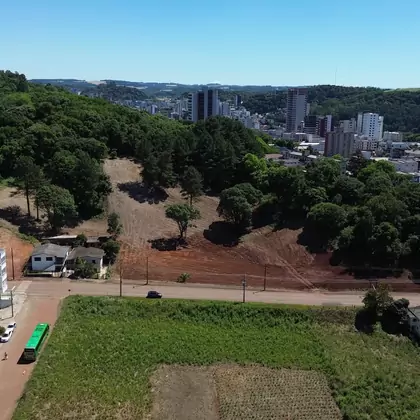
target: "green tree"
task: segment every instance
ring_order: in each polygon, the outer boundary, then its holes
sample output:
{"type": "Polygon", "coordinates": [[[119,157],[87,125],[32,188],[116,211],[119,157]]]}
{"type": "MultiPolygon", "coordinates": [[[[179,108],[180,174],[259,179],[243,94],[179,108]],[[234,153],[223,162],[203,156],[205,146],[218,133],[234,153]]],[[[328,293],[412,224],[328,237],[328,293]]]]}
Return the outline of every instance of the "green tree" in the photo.
{"type": "Polygon", "coordinates": [[[308,211],[317,204],[323,203],[328,201],[328,195],[325,188],[321,187],[316,187],[314,188],[308,188],[304,190],[300,198],[301,204],[303,210],[308,211]]]}
{"type": "Polygon", "coordinates": [[[243,231],[250,227],[252,219],[252,206],[248,201],[246,197],[240,189],[235,187],[223,190],[220,196],[219,204],[217,209],[219,216],[223,217],[227,221],[235,225],[238,230],[243,231]]]}
{"type": "Polygon", "coordinates": [[[120,245],[117,241],[113,239],[110,239],[103,243],[101,248],[102,248],[105,253],[105,256],[107,260],[108,260],[110,264],[113,264],[116,260],[120,250],[120,245]]]}
{"type": "Polygon", "coordinates": [[[175,204],[167,207],[165,213],[166,217],[175,221],[178,227],[179,231],[179,239],[186,239],[187,235],[187,231],[188,227],[192,226],[192,222],[200,218],[200,214],[199,210],[189,205],[185,204],[175,204]]]}
{"type": "Polygon", "coordinates": [[[259,190],[255,188],[249,183],[239,183],[241,184],[237,184],[232,188],[234,188],[240,191],[240,192],[245,198],[250,205],[254,207],[255,206],[259,204],[262,198],[262,192],[259,190]]]}
{"type": "Polygon", "coordinates": [[[82,246],[84,247],[86,245],[87,239],[86,235],[82,233],[83,234],[78,234],[74,243],[74,246],[82,246]]]}
{"type": "Polygon", "coordinates": [[[379,283],[377,287],[369,289],[365,294],[362,302],[363,302],[365,309],[374,312],[377,316],[379,318],[389,306],[393,303],[393,299],[390,294],[391,290],[387,284],[383,283],[379,283]]]}
{"type": "Polygon", "coordinates": [[[109,215],[107,220],[108,224],[107,232],[115,239],[116,238],[121,234],[123,227],[120,221],[120,218],[118,214],[112,211],[109,215]]]}
{"type": "Polygon", "coordinates": [[[358,205],[361,201],[363,196],[364,190],[364,184],[360,181],[355,178],[343,175],[337,178],[335,182],[331,188],[331,197],[336,197],[334,196],[341,195],[341,204],[354,205],[358,205]]]}
{"type": "Polygon", "coordinates": [[[331,203],[321,203],[314,206],[310,211],[307,216],[304,228],[306,233],[308,233],[311,237],[316,239],[321,245],[325,246],[338,236],[345,225],[347,216],[345,210],[338,205],[331,203]]]}
{"type": "Polygon", "coordinates": [[[301,217],[303,213],[301,199],[308,187],[305,178],[305,172],[300,168],[289,168],[282,166],[272,166],[274,167],[269,167],[267,176],[268,178],[269,191],[277,196],[279,213],[278,217],[288,219],[290,218],[301,217]]]}
{"type": "Polygon", "coordinates": [[[267,177],[268,167],[267,162],[265,158],[260,158],[257,156],[250,153],[247,153],[244,157],[239,168],[239,175],[242,181],[251,183],[254,187],[264,191],[268,188],[267,181],[267,177]]]}
{"type": "Polygon", "coordinates": [[[52,230],[59,231],[64,226],[74,221],[77,216],[77,212],[73,197],[69,191],[55,185],[44,185],[38,189],[36,196],[36,203],[45,213],[49,224],[52,230]]]}
{"type": "Polygon", "coordinates": [[[387,175],[392,179],[396,176],[396,170],[394,165],[387,161],[381,160],[370,164],[358,173],[357,178],[361,181],[365,183],[367,182],[369,178],[376,174],[381,173],[387,175]]]}
{"type": "Polygon", "coordinates": [[[399,228],[401,227],[402,223],[409,215],[409,213],[406,205],[389,192],[374,197],[367,201],[366,206],[372,213],[374,217],[377,224],[384,222],[388,222],[395,226],[399,228]]]}
{"type": "Polygon", "coordinates": [[[95,265],[80,258],[77,258],[75,262],[74,274],[76,278],[92,278],[99,273],[95,265]]]}
{"type": "Polygon", "coordinates": [[[184,173],[180,181],[182,195],[189,200],[190,207],[193,205],[193,200],[201,196],[203,187],[202,179],[201,175],[195,167],[189,166],[184,173]]]}
{"type": "Polygon", "coordinates": [[[159,170],[158,161],[156,157],[152,154],[146,158],[143,162],[143,168],[141,174],[143,182],[147,185],[149,189],[152,189],[158,185],[159,179],[159,170]]]}
{"type": "Polygon", "coordinates": [[[308,183],[312,186],[317,187],[328,187],[334,185],[334,184],[340,175],[341,171],[340,162],[334,159],[330,158],[322,158],[315,161],[308,165],[306,172],[306,179],[308,183]]]}
{"type": "Polygon", "coordinates": [[[363,157],[361,151],[357,151],[354,155],[352,155],[347,164],[347,170],[355,177],[357,177],[361,170],[362,170],[368,166],[371,162],[367,159],[363,157]]]}
{"type": "Polygon", "coordinates": [[[395,267],[402,251],[402,246],[399,237],[399,232],[393,225],[387,222],[383,222],[373,228],[373,234],[369,241],[372,252],[372,262],[379,267],[395,267]]]}
{"type": "Polygon", "coordinates": [[[35,193],[41,186],[45,181],[42,170],[39,166],[35,164],[34,160],[28,156],[21,156],[18,160],[16,164],[16,171],[17,177],[21,180],[23,185],[22,188],[24,192],[26,198],[27,204],[27,208],[28,216],[31,217],[30,204],[30,196],[35,193]]]}

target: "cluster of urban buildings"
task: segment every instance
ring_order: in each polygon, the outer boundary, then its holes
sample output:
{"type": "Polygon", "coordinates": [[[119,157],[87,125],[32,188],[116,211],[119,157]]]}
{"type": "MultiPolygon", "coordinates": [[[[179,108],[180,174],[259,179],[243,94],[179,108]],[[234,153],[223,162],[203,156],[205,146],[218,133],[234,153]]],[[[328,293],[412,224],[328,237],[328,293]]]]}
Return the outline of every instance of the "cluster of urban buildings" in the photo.
{"type": "Polygon", "coordinates": [[[320,156],[332,156],[339,155],[345,159],[349,159],[355,152],[360,151],[366,159],[387,160],[394,164],[398,172],[412,175],[414,181],[419,182],[420,176],[420,152],[418,143],[403,142],[403,133],[384,131],[384,117],[377,113],[367,112],[361,112],[354,118],[339,121],[334,124],[332,115],[320,116],[309,115],[310,107],[308,100],[308,90],[304,88],[293,88],[288,90],[286,116],[286,127],[267,131],[275,138],[280,138],[295,141],[298,145],[293,152],[282,150],[284,163],[288,166],[303,164],[310,160],[316,159],[320,156]]]}
{"type": "Polygon", "coordinates": [[[242,100],[241,95],[236,95],[233,103],[229,101],[223,102],[219,100],[218,91],[219,90],[205,87],[202,90],[189,94],[186,105],[186,117],[189,121],[196,122],[210,117],[219,115],[237,120],[243,123],[247,128],[260,129],[259,115],[257,114],[251,115],[250,111],[246,110],[242,105],[242,100]]]}

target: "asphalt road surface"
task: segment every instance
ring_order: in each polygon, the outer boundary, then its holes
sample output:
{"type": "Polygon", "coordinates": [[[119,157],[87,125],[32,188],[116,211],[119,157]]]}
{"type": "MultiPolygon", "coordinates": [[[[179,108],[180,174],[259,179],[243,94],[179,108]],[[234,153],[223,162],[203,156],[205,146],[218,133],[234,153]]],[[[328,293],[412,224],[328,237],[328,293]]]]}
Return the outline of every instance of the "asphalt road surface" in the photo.
{"type": "MultiPolygon", "coordinates": [[[[289,291],[285,290],[267,291],[252,290],[246,289],[245,300],[251,302],[272,303],[339,306],[358,306],[362,304],[363,291],[351,292],[331,292],[318,290],[310,291],[289,291]]],[[[126,284],[122,285],[122,296],[145,296],[149,290],[156,290],[163,294],[163,298],[194,299],[237,301],[243,301],[243,292],[241,288],[234,288],[204,285],[172,284],[156,283],[142,286],[126,284]]],[[[75,294],[96,296],[103,295],[118,296],[120,292],[120,285],[113,283],[102,283],[72,281],[66,280],[34,280],[26,291],[29,298],[60,298],[75,294]]],[[[408,293],[403,295],[395,294],[395,298],[405,297],[410,300],[411,307],[420,305],[420,294],[408,293]]]]}

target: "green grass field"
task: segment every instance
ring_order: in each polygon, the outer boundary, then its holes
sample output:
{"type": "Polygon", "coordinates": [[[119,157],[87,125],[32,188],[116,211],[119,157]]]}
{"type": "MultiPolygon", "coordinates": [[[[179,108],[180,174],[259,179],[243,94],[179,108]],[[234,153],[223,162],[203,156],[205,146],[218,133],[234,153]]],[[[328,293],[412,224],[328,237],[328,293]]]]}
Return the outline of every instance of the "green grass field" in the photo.
{"type": "Polygon", "coordinates": [[[353,331],[354,309],[294,307],[271,305],[212,302],[103,298],[74,296],[66,299],[61,315],[14,415],[15,420],[72,418],[79,419],[141,419],[152,405],[149,378],[160,364],[185,364],[208,365],[216,363],[260,364],[266,366],[320,371],[326,376],[334,398],[345,419],[387,419],[404,420],[420,418],[420,360],[419,349],[405,339],[385,335],[382,331],[367,337],[353,331]]]}

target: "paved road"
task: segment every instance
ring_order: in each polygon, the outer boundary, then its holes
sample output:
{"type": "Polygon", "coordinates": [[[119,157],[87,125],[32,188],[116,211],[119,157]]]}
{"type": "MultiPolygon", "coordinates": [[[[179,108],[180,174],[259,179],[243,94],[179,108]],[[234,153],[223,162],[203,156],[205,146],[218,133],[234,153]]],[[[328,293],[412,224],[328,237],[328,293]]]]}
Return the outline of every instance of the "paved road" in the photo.
{"type": "MultiPolygon", "coordinates": [[[[26,342],[38,322],[48,322],[53,327],[57,316],[60,299],[73,294],[88,295],[119,295],[120,289],[118,284],[105,283],[80,282],[65,280],[35,280],[25,286],[26,300],[16,317],[18,328],[7,348],[9,360],[0,362],[0,399],[2,407],[0,414],[0,420],[10,420],[16,402],[23,391],[26,382],[35,364],[25,365],[18,365],[18,360],[26,342]]],[[[246,290],[246,300],[251,302],[321,305],[338,305],[355,306],[360,305],[363,297],[363,292],[340,292],[310,291],[306,292],[288,291],[268,291],[246,290]]],[[[148,290],[157,289],[167,298],[202,299],[234,301],[242,301],[242,289],[205,285],[165,284],[159,283],[146,286],[141,286],[125,284],[122,289],[123,296],[145,296],[148,290]]],[[[420,294],[407,294],[403,297],[408,298],[413,306],[420,305],[420,294]]],[[[10,287],[17,286],[22,286],[22,282],[10,282],[10,287]]],[[[402,295],[394,295],[396,299],[402,295]]]]}
{"type": "MultiPolygon", "coordinates": [[[[315,291],[270,291],[246,290],[246,300],[251,302],[320,305],[336,305],[357,306],[362,304],[363,292],[337,292],[315,291]]],[[[146,286],[123,285],[122,291],[124,296],[145,296],[148,290],[155,289],[162,293],[165,298],[204,299],[215,300],[242,301],[242,290],[217,286],[212,287],[207,285],[164,284],[159,283],[146,286]]],[[[27,291],[27,296],[33,299],[50,297],[61,298],[72,294],[91,295],[119,295],[120,288],[118,284],[84,282],[64,280],[54,281],[37,280],[32,282],[27,291]]],[[[403,295],[395,294],[395,298],[405,297],[410,300],[412,306],[420,305],[420,294],[407,294],[403,295]]]]}
{"type": "Polygon", "coordinates": [[[58,305],[61,299],[55,298],[43,298],[34,300],[28,299],[15,318],[18,326],[10,341],[2,345],[0,358],[2,358],[5,350],[8,354],[8,360],[0,360],[0,399],[1,405],[0,416],[0,420],[9,420],[12,416],[16,402],[21,395],[25,385],[35,365],[34,363],[28,364],[19,364],[18,362],[25,345],[38,322],[47,322],[53,327],[58,314],[58,305]]]}

